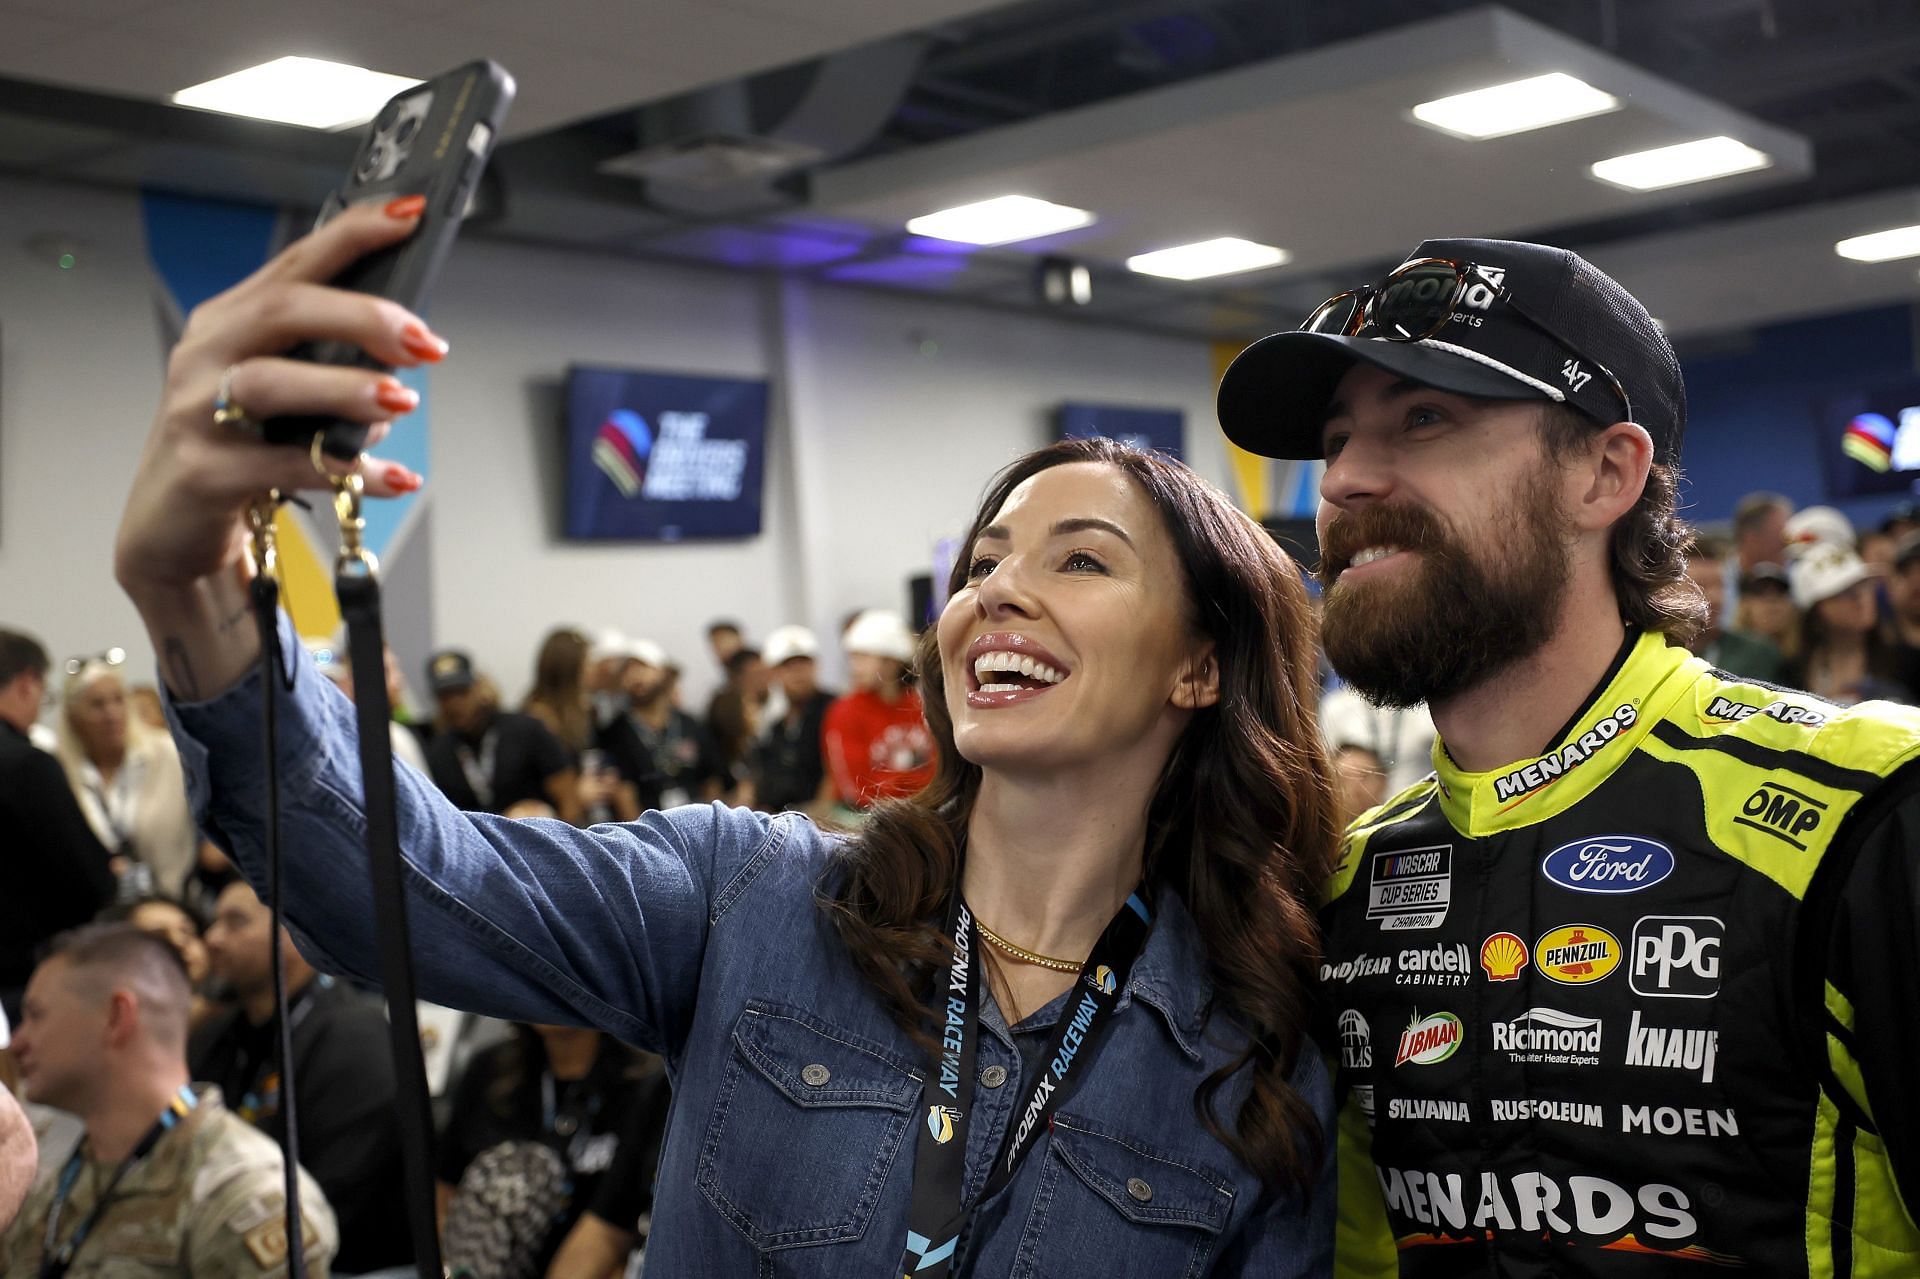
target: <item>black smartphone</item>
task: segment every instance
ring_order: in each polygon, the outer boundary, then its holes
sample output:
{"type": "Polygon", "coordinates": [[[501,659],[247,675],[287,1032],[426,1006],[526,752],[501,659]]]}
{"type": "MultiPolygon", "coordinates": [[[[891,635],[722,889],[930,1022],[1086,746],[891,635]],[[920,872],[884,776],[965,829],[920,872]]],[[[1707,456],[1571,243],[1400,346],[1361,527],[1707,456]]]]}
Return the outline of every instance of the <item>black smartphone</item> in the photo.
{"type": "MultiPolygon", "coordinates": [[[[469,207],[515,92],[513,77],[497,63],[481,59],[399,93],[386,104],[369,125],[344,183],[327,198],[315,226],[320,226],[350,205],[386,202],[409,195],[424,195],[428,201],[417,231],[405,241],[361,259],[329,283],[387,298],[419,314],[469,207]]],[[[305,444],[320,433],[325,453],[348,461],[365,449],[366,425],[325,416],[284,416],[263,423],[268,442],[305,444]]],[[[299,345],[288,355],[321,363],[391,371],[352,343],[331,340],[299,345]]]]}

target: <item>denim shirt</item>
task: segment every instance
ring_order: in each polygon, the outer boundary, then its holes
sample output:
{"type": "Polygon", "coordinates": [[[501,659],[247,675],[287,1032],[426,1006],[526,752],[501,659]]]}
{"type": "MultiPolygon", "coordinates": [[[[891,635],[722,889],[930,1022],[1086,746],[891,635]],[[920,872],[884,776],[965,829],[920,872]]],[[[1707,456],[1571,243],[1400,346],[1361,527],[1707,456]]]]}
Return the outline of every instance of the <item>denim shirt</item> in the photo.
{"type": "MultiPolygon", "coordinates": [[[[513,1021],[589,1025],[665,1057],[674,1087],[648,1249],[648,1272],[668,1276],[898,1276],[927,1062],[857,971],[815,897],[837,843],[802,816],[693,805],[584,831],[554,820],[514,820],[456,810],[422,774],[398,766],[399,826],[419,996],[513,1021]]],[[[974,1212],[955,1273],[978,1276],[1302,1276],[1331,1274],[1332,1154],[1310,1199],[1267,1191],[1195,1118],[1194,1091],[1242,1042],[1222,1018],[1208,1018],[1210,989],[1197,930],[1176,895],[1161,893],[1158,917],[1092,1066],[1008,1186],[974,1212]]],[[[283,616],[280,642],[294,670],[279,716],[285,894],[289,925],[316,966],[372,984],[379,977],[352,704],[310,667],[283,616]]],[[[196,817],[257,887],[266,881],[259,672],[216,699],[168,706],[196,817]]],[[[984,1008],[963,1192],[977,1195],[1018,1101],[1021,1061],[1014,1037],[989,1000],[984,1008]]],[[[1308,1045],[1292,1078],[1332,1142],[1331,1088],[1318,1054],[1308,1045]]],[[[1214,1102],[1229,1125],[1247,1091],[1243,1069],[1214,1102]]],[[[1020,1025],[1022,1037],[1057,1020],[1062,999],[1020,1025]]]]}

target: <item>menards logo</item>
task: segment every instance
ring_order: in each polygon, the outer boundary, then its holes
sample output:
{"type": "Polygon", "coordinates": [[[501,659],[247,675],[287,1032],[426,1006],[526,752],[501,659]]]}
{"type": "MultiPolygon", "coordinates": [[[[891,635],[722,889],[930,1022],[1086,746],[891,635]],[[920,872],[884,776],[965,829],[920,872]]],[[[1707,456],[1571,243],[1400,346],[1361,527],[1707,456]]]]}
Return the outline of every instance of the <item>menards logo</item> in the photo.
{"type": "Polygon", "coordinates": [[[1637,710],[1631,703],[1621,705],[1557,751],[1539,758],[1495,780],[1496,798],[1502,802],[1522,798],[1551,784],[1564,774],[1585,763],[1622,732],[1637,722],[1637,710]]]}

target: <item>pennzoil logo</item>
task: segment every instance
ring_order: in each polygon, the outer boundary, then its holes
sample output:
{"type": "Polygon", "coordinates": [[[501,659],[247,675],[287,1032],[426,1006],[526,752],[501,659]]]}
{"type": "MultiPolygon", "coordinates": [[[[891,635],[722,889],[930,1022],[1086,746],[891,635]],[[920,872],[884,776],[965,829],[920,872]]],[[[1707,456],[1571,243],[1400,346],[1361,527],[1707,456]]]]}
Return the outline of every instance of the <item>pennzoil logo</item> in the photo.
{"type": "Polygon", "coordinates": [[[1555,752],[1543,756],[1496,779],[1494,792],[1501,803],[1522,798],[1544,788],[1587,761],[1638,720],[1638,712],[1631,703],[1625,703],[1595,722],[1578,737],[1555,752]]]}
{"type": "Polygon", "coordinates": [[[1604,929],[1590,924],[1571,924],[1549,930],[1536,941],[1533,957],[1541,974],[1560,984],[1582,985],[1602,981],[1619,966],[1622,958],[1621,946],[1616,936],[1604,929]]]}
{"type": "Polygon", "coordinates": [[[1480,949],[1479,962],[1490,981],[1517,981],[1520,971],[1529,964],[1527,946],[1521,938],[1511,932],[1499,932],[1488,937],[1480,949]]]}
{"type": "Polygon", "coordinates": [[[1449,1012],[1440,1012],[1421,1017],[1417,1013],[1400,1037],[1395,1064],[1396,1068],[1411,1062],[1417,1065],[1432,1065],[1449,1059],[1459,1049],[1465,1030],[1460,1018],[1449,1012]]]}
{"type": "Polygon", "coordinates": [[[1116,978],[1111,968],[1106,965],[1097,965],[1093,973],[1086,976],[1089,984],[1109,995],[1113,994],[1116,988],[1116,978]]]}
{"type": "Polygon", "coordinates": [[[930,1134],[936,1143],[944,1145],[951,1141],[954,1135],[956,1121],[960,1118],[960,1113],[956,1108],[939,1104],[928,1106],[927,1126],[930,1134]]]}

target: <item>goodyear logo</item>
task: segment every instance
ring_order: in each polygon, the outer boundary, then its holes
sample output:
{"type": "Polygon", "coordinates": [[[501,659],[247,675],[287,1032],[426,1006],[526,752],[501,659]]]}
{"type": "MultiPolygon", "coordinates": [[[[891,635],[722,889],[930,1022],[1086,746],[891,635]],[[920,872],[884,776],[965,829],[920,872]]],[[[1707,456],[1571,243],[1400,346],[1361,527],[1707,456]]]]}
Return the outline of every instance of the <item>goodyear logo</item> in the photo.
{"type": "Polygon", "coordinates": [[[1097,965],[1090,979],[1100,990],[1109,995],[1113,994],[1116,988],[1116,981],[1115,976],[1111,968],[1105,965],[1097,965]]]}
{"type": "Polygon", "coordinates": [[[954,1134],[954,1126],[961,1113],[955,1108],[938,1104],[929,1106],[927,1121],[929,1133],[936,1142],[943,1145],[951,1141],[954,1134]]]}
{"type": "Polygon", "coordinates": [[[1617,937],[1603,928],[1589,924],[1572,924],[1549,930],[1537,940],[1534,950],[1534,960],[1541,974],[1560,984],[1578,985],[1598,982],[1610,975],[1621,961],[1622,951],[1617,937]]]}
{"type": "Polygon", "coordinates": [[[1490,981],[1517,981],[1520,972],[1528,963],[1527,946],[1521,938],[1511,932],[1498,932],[1487,938],[1480,950],[1479,962],[1490,981]]]}
{"type": "Polygon", "coordinates": [[[1792,788],[1768,782],[1752,793],[1743,804],[1741,815],[1734,818],[1735,823],[1760,831],[1802,851],[1808,849],[1803,837],[1818,829],[1828,808],[1827,804],[1792,788]]]}

